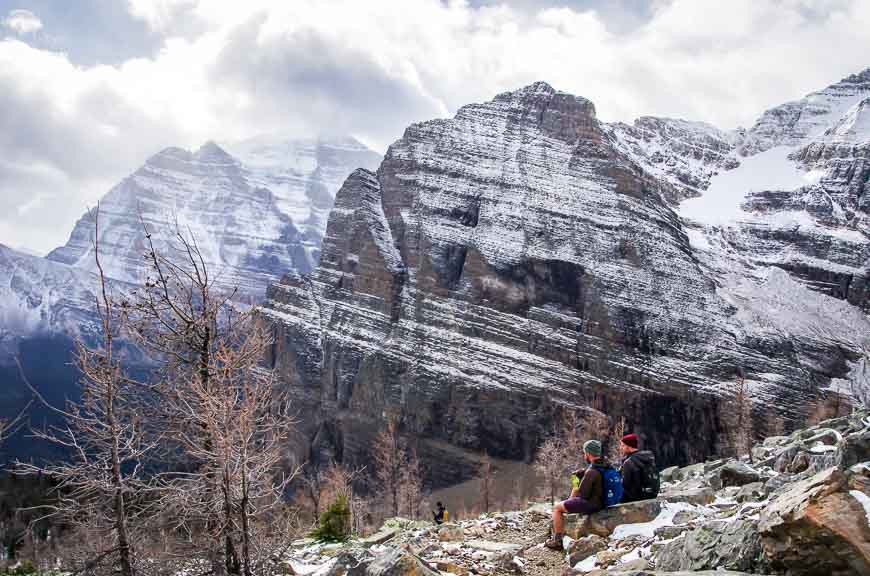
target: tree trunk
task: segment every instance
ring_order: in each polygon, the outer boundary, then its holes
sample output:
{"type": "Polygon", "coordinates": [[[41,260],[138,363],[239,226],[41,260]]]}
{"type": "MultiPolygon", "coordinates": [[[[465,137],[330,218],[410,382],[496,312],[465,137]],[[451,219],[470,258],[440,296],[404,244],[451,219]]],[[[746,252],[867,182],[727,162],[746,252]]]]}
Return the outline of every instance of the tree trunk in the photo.
{"type": "Polygon", "coordinates": [[[248,484],[246,460],[246,455],[244,453],[242,467],[242,487],[241,510],[240,510],[242,529],[242,555],[244,572],[245,576],[253,576],[251,568],[250,553],[250,530],[248,514],[249,495],[248,494],[248,484]]]}

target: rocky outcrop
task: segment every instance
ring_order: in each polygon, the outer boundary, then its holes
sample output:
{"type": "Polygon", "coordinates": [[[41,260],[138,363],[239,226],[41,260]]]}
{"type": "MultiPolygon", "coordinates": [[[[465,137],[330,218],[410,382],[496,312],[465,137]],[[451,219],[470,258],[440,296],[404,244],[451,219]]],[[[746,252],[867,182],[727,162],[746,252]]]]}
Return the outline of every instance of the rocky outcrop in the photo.
{"type": "MultiPolygon", "coordinates": [[[[354,540],[338,547],[305,541],[292,546],[291,557],[300,574],[319,573],[339,565],[362,571],[376,562],[406,566],[412,571],[421,563],[456,576],[521,574],[531,576],[562,574],[569,576],[613,576],[763,574],[770,576],[811,576],[865,574],[870,528],[870,459],[842,468],[833,465],[820,472],[805,471],[798,474],[777,474],[771,467],[772,459],[750,462],[746,458],[701,462],[672,471],[659,499],[616,506],[578,522],[569,514],[575,528],[591,522],[609,524],[606,535],[571,532],[563,539],[564,551],[553,551],[543,545],[551,524],[552,503],[535,503],[525,510],[475,515],[441,526],[398,519],[388,520],[383,531],[392,534],[385,546],[369,546],[366,540],[354,540]],[[721,475],[737,468],[745,475],[750,471],[776,488],[768,492],[760,489],[762,482],[713,489],[709,484],[721,481],[721,475]],[[710,502],[690,503],[670,495],[704,484],[714,495],[710,502]],[[751,489],[753,498],[741,499],[740,494],[751,489]],[[350,550],[357,562],[344,560],[350,550]],[[393,561],[405,557],[405,564],[393,561]]],[[[757,443],[753,448],[757,454],[763,449],[780,450],[790,442],[833,442],[833,462],[842,461],[839,452],[844,446],[868,446],[863,434],[870,425],[870,412],[862,411],[757,443]]]]}
{"type": "Polygon", "coordinates": [[[848,492],[848,480],[838,468],[830,468],[796,484],[762,512],[758,527],[765,554],[773,569],[790,574],[804,574],[808,573],[840,575],[870,573],[870,523],[861,502],[848,492]]]}
{"type": "MultiPolygon", "coordinates": [[[[356,171],[339,191],[326,233],[320,265],[310,276],[288,275],[270,288],[262,314],[274,329],[275,343],[270,359],[302,408],[303,429],[316,448],[360,463],[385,414],[398,419],[408,436],[514,458],[530,458],[541,437],[561,411],[595,406],[639,429],[661,463],[685,462],[713,452],[722,425],[717,418],[724,389],[742,372],[755,392],[759,412],[774,405],[787,417],[800,417],[823,385],[848,374],[865,341],[870,344],[870,322],[848,304],[815,295],[780,270],[761,283],[756,277],[725,283],[723,274],[734,274],[732,261],[703,262],[670,204],[674,193],[673,175],[659,173],[620,139],[627,129],[609,127],[596,120],[593,103],[539,83],[459,110],[454,118],[412,125],[389,150],[377,172],[356,171]],[[801,323],[791,320],[811,310],[818,316],[801,323]]],[[[722,157],[726,137],[705,138],[702,128],[646,119],[640,125],[664,138],[680,127],[687,144],[705,142],[711,151],[702,153],[699,161],[730,166],[722,157]]],[[[446,474],[438,483],[460,479],[446,474]]]]}
{"type": "Polygon", "coordinates": [[[739,166],[739,160],[732,154],[736,136],[725,132],[705,123],[658,117],[641,117],[631,125],[617,123],[609,126],[618,146],[634,157],[646,171],[664,180],[667,184],[664,195],[666,199],[676,204],[687,198],[698,196],[708,188],[711,178],[718,173],[739,166]]]}
{"type": "Polygon", "coordinates": [[[738,520],[733,522],[721,521],[708,522],[688,532],[682,537],[667,543],[656,555],[656,567],[667,572],[686,570],[692,571],[723,568],[729,570],[761,573],[765,573],[766,567],[761,545],[761,538],[754,523],[749,520],[738,520]]]}

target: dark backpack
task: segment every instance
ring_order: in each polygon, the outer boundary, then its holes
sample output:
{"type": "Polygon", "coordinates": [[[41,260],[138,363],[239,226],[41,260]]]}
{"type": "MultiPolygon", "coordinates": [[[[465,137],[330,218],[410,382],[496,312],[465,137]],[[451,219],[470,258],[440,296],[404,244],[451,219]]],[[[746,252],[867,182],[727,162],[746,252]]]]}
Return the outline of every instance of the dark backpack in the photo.
{"type": "Polygon", "coordinates": [[[594,466],[602,474],[603,493],[603,504],[605,508],[619,504],[621,502],[623,494],[622,476],[618,469],[611,466],[594,466]]]}
{"type": "Polygon", "coordinates": [[[641,494],[643,499],[651,499],[656,498],[660,490],[660,476],[654,462],[646,459],[636,459],[631,462],[640,469],[642,482],[641,487],[641,494]]]}

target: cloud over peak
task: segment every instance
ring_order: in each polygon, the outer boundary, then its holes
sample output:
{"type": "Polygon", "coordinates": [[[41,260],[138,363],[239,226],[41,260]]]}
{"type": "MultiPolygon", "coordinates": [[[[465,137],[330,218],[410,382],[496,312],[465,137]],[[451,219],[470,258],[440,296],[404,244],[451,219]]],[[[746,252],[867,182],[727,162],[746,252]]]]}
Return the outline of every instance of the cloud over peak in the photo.
{"type": "Polygon", "coordinates": [[[43,28],[42,21],[31,11],[24,9],[13,9],[3,21],[3,26],[20,36],[24,36],[35,33],[43,28]]]}
{"type": "MultiPolygon", "coordinates": [[[[290,136],[351,134],[383,151],[412,122],[451,115],[460,106],[544,79],[558,89],[591,99],[603,120],[630,120],[646,114],[708,121],[724,129],[749,124],[765,109],[825,86],[870,65],[870,3],[865,0],[688,0],[372,0],[127,0],[123,14],[129,29],[142,28],[147,49],[115,60],[84,63],[70,59],[70,46],[49,49],[38,44],[40,20],[30,10],[14,10],[2,23],[0,46],[0,242],[47,251],[62,242],[78,216],[114,183],[137,168],[148,156],[168,146],[194,148],[208,140],[233,141],[268,132],[290,136]],[[633,22],[628,29],[612,25],[624,16],[633,22]]],[[[38,8],[38,0],[15,0],[43,14],[50,33],[63,22],[38,8]]],[[[76,28],[65,35],[71,43],[89,34],[76,28]]],[[[130,34],[120,34],[115,42],[128,43],[130,34]]]]}

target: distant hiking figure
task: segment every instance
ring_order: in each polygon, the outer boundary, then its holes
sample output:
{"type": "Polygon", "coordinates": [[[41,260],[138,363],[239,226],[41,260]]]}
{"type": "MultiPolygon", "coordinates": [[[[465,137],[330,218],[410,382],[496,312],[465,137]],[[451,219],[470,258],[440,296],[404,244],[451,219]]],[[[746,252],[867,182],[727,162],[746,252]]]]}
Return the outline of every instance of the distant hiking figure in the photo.
{"type": "Polygon", "coordinates": [[[627,434],[622,439],[622,450],[624,458],[621,468],[623,487],[623,503],[656,498],[660,488],[660,480],[653,453],[647,450],[639,450],[639,442],[636,434],[627,434]]]}
{"type": "Polygon", "coordinates": [[[448,513],[442,502],[438,501],[436,505],[436,511],[433,511],[434,522],[439,525],[444,523],[448,521],[448,513]]]}
{"type": "Polygon", "coordinates": [[[607,506],[619,503],[621,496],[621,480],[618,471],[607,463],[602,456],[602,444],[596,440],[589,440],[583,446],[584,459],[589,466],[584,470],[578,470],[572,476],[572,490],[570,498],[555,505],[553,511],[553,537],[546,543],[547,547],[556,550],[562,550],[564,534],[564,514],[592,514],[601,510],[607,506]]]}

